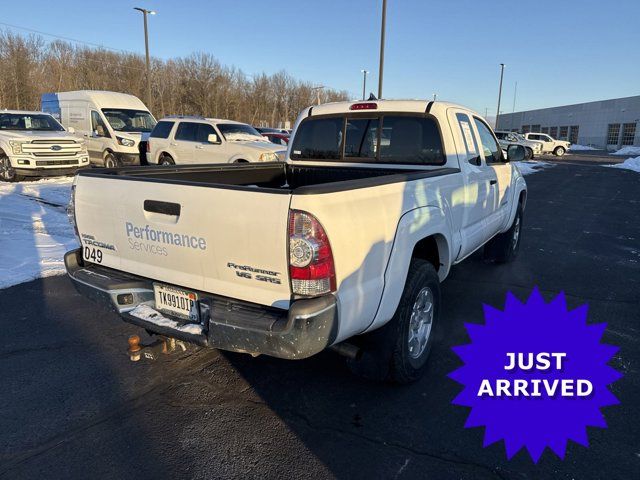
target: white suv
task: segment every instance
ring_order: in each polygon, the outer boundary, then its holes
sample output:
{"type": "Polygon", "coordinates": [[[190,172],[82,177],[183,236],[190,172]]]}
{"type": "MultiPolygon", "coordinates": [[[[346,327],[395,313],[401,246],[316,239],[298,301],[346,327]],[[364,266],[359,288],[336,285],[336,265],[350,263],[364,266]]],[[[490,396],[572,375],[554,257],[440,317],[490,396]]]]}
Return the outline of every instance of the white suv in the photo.
{"type": "Polygon", "coordinates": [[[509,145],[522,145],[525,149],[525,159],[532,159],[537,155],[542,154],[542,143],[537,141],[528,140],[518,133],[509,131],[495,131],[495,134],[499,142],[503,149],[508,149],[509,145]]]}
{"type": "Polygon", "coordinates": [[[546,134],[538,133],[527,133],[524,137],[528,140],[538,141],[542,142],[542,147],[543,153],[552,153],[557,156],[563,156],[570,147],[571,143],[567,141],[561,140],[557,140],[546,134]]]}
{"type": "Polygon", "coordinates": [[[161,119],[151,133],[147,146],[147,163],[165,165],[182,164],[241,163],[248,162],[274,162],[282,159],[285,152],[282,147],[269,142],[257,131],[249,125],[234,121],[191,116],[178,116],[161,119]]]}

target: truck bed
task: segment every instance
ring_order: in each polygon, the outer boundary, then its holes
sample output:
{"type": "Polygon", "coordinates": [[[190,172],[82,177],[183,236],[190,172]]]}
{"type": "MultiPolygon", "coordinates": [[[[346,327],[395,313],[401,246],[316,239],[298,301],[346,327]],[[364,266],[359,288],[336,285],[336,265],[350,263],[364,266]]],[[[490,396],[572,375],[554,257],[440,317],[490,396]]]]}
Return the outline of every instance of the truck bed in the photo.
{"type": "Polygon", "coordinates": [[[316,166],[295,165],[277,162],[273,163],[238,165],[210,165],[104,169],[96,169],[80,172],[81,176],[98,177],[117,177],[123,179],[183,185],[205,186],[238,190],[258,190],[272,193],[295,194],[312,194],[332,192],[414,180],[460,172],[454,168],[415,169],[397,168],[316,166]]]}

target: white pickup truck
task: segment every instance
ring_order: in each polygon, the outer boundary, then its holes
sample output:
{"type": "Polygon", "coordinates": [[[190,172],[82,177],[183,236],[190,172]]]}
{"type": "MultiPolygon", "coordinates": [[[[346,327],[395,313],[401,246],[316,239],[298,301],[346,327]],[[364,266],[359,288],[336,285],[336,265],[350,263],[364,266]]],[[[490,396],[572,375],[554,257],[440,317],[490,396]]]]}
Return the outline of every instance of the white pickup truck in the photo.
{"type": "Polygon", "coordinates": [[[485,120],[466,108],[442,102],[381,100],[366,102],[342,102],[309,107],[299,115],[285,163],[105,169],[82,172],[77,175],[70,209],[82,247],[66,253],[66,270],[79,291],[115,309],[123,319],[155,333],[219,349],[293,359],[306,358],[330,347],[348,356],[353,370],[366,376],[408,383],[418,378],[425,367],[440,309],[440,285],[454,265],[484,246],[485,255],[498,262],[511,261],[518,251],[526,196],[526,182],[512,161],[524,158],[523,146],[509,146],[509,161],[485,120]]]}

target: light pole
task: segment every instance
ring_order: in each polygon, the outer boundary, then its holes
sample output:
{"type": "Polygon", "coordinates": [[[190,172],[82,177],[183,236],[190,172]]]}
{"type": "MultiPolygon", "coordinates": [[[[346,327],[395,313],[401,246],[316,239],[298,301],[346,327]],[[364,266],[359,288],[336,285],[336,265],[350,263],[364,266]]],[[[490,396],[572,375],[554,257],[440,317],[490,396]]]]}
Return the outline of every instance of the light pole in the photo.
{"type": "Polygon", "coordinates": [[[150,60],[149,49],[148,36],[147,15],[154,15],[157,13],[155,11],[142,8],[138,7],[134,7],[134,10],[142,11],[144,22],[145,48],[146,60],[146,78],[147,98],[147,102],[148,108],[152,108],[151,101],[151,83],[150,60]]]}
{"type": "Polygon", "coordinates": [[[317,105],[320,105],[321,103],[320,95],[320,91],[326,87],[324,86],[320,85],[322,86],[313,87],[311,90],[316,92],[317,98],[317,105]]]}
{"type": "Polygon", "coordinates": [[[381,35],[380,48],[379,74],[378,95],[378,99],[382,98],[383,81],[384,59],[385,36],[386,22],[386,7],[387,1],[383,0],[382,7],[381,35]]]}
{"type": "Polygon", "coordinates": [[[498,99],[497,112],[495,122],[495,130],[499,129],[498,128],[499,117],[500,109],[501,98],[503,79],[504,70],[505,64],[501,62],[500,67],[501,65],[501,71],[499,87],[499,94],[498,99]]]}
{"type": "Polygon", "coordinates": [[[363,83],[362,96],[362,100],[365,100],[366,90],[366,86],[367,74],[371,72],[368,71],[363,69],[363,70],[360,71],[363,73],[363,83]]]}

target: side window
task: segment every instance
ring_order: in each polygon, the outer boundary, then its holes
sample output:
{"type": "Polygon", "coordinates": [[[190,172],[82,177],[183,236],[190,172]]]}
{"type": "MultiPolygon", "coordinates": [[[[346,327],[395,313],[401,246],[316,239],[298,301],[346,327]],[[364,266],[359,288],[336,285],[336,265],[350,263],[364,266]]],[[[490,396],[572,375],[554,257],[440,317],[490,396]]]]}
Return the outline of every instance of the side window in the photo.
{"type": "Polygon", "coordinates": [[[384,116],[382,120],[382,128],[380,144],[380,163],[398,163],[432,165],[441,165],[446,162],[439,130],[435,120],[429,117],[397,116],[384,116]]]}
{"type": "Polygon", "coordinates": [[[175,136],[175,140],[188,141],[196,141],[196,137],[197,133],[198,125],[197,123],[189,122],[181,122],[178,126],[175,136]]]}
{"type": "Polygon", "coordinates": [[[92,110],[91,113],[92,131],[96,133],[100,137],[105,137],[110,138],[108,131],[105,124],[101,118],[98,112],[92,110]]]}
{"type": "Polygon", "coordinates": [[[166,139],[169,135],[172,128],[173,128],[174,122],[164,121],[159,121],[156,125],[150,134],[150,137],[157,138],[161,138],[166,139]]]}
{"type": "Polygon", "coordinates": [[[345,157],[375,158],[377,146],[377,134],[379,126],[379,119],[370,119],[352,118],[347,119],[345,149],[345,157]]]}
{"type": "Polygon", "coordinates": [[[482,149],[485,160],[487,164],[492,163],[502,162],[502,152],[501,148],[493,136],[488,126],[478,119],[479,118],[474,117],[474,121],[479,134],[482,145],[482,149]]]}
{"type": "Polygon", "coordinates": [[[211,134],[215,134],[219,137],[214,128],[210,124],[206,124],[200,123],[198,126],[196,137],[196,141],[203,143],[208,142],[208,136],[211,134]]]}
{"type": "Polygon", "coordinates": [[[461,113],[457,113],[456,116],[464,142],[467,155],[467,161],[476,165],[480,165],[480,160],[477,140],[473,132],[468,115],[461,113]]]}

